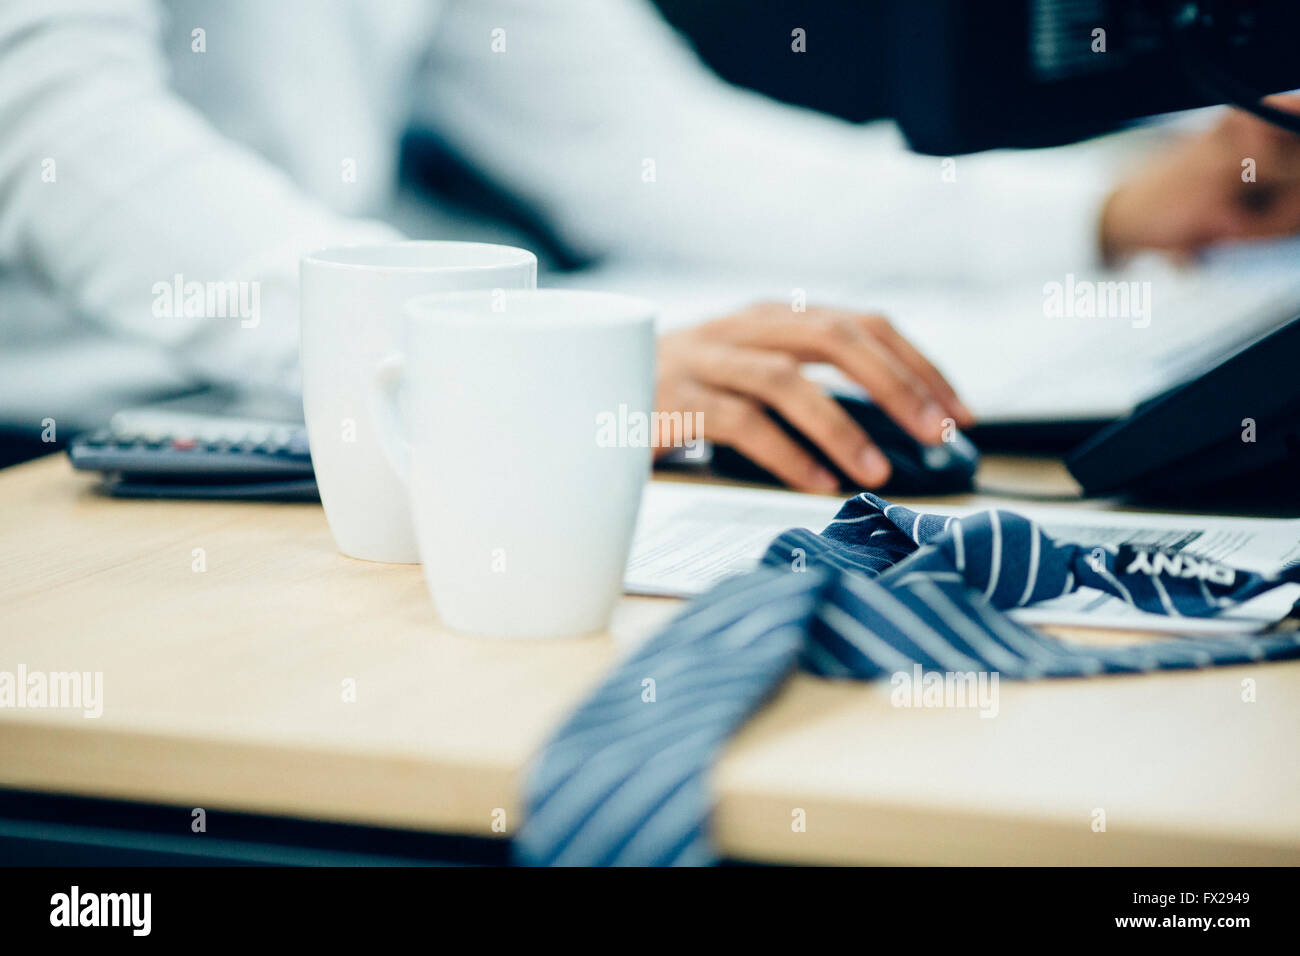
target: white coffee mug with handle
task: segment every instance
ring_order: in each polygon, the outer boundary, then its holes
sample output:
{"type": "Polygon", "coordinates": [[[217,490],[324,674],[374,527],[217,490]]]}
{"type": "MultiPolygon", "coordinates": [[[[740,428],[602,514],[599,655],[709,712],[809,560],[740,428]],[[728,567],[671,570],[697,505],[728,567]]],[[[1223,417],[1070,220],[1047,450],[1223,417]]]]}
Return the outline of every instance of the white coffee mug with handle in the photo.
{"type": "Polygon", "coordinates": [[[402,349],[375,366],[375,403],[385,450],[408,484],[416,536],[429,590],[443,624],[460,632],[505,637],[545,637],[575,635],[605,629],[620,593],[642,489],[650,471],[654,377],[654,305],[642,299],[597,292],[542,290],[421,296],[407,304],[402,349]]]}
{"type": "Polygon", "coordinates": [[[537,258],[526,250],[506,246],[465,242],[413,241],[331,248],[308,255],[301,260],[301,353],[304,409],[314,471],[326,517],[338,549],[346,555],[376,562],[416,562],[418,557],[407,495],[380,446],[367,398],[373,365],[396,347],[404,302],[421,293],[481,289],[535,289],[537,258]]]}

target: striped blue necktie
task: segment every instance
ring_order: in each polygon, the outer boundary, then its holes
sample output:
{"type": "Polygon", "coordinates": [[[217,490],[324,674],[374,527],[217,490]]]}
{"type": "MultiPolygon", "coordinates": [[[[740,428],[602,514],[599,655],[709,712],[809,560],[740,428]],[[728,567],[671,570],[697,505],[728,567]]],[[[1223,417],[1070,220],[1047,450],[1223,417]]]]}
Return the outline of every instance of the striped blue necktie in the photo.
{"type": "Polygon", "coordinates": [[[1300,581],[1300,565],[1270,576],[1235,569],[1182,552],[1134,547],[1098,548],[1055,542],[1030,519],[1000,510],[957,518],[915,512],[864,493],[848,501],[822,535],[798,528],[775,539],[755,572],[725,581],[697,600],[617,667],[554,735],[531,767],[525,783],[526,819],[515,846],[518,861],[535,865],[688,865],[715,862],[707,827],[712,801],[706,775],[730,738],[797,667],[830,678],[864,679],[921,671],[1036,679],[1238,664],[1300,656],[1300,639],[1294,631],[1224,637],[1178,636],[1130,647],[1080,646],[1037,633],[1013,621],[1004,610],[1058,597],[1081,587],[1097,588],[1145,611],[1192,618],[1208,617],[1286,582],[1300,581]]]}

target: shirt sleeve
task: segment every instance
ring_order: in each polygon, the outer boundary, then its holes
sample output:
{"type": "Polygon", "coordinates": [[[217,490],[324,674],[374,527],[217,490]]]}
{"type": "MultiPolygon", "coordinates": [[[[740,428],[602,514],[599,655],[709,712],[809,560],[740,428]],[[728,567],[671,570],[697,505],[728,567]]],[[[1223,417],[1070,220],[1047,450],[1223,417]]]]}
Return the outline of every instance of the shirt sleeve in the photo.
{"type": "Polygon", "coordinates": [[[150,0],[43,0],[39,3],[0,2],[0,230],[0,264],[34,272],[72,308],[122,336],[135,336],[167,346],[192,373],[208,379],[293,388],[297,369],[297,260],[303,253],[328,244],[388,238],[396,233],[381,224],[340,216],[300,192],[287,177],[256,154],[223,137],[168,86],[160,41],[160,9],[150,0]],[[176,288],[180,284],[246,282],[245,306],[256,301],[258,314],[232,314],[229,302],[217,315],[165,298],[164,287],[176,288]]]}
{"type": "MultiPolygon", "coordinates": [[[[483,170],[545,211],[563,239],[585,254],[717,265],[814,269],[869,276],[999,276],[1088,268],[1099,264],[1099,207],[1108,190],[1107,174],[1076,147],[1020,153],[1001,152],[944,160],[907,153],[893,124],[855,125],[770,100],[726,84],[704,67],[677,34],[643,0],[450,0],[435,35],[433,56],[418,100],[418,114],[483,170]]],[[[778,46],[772,55],[802,55],[778,46]]]]}

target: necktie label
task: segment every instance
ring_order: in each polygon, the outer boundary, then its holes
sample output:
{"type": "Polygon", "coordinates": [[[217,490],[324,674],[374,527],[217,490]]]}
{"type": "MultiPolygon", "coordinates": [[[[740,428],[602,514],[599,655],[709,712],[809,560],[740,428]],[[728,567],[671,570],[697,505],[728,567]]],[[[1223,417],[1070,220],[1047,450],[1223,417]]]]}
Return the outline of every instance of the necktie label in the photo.
{"type": "Polygon", "coordinates": [[[1164,576],[1179,579],[1192,579],[1227,588],[1235,587],[1238,580],[1238,570],[1205,558],[1200,558],[1183,552],[1123,545],[1118,548],[1117,564],[1125,575],[1142,574],[1153,577],[1164,576]]]}

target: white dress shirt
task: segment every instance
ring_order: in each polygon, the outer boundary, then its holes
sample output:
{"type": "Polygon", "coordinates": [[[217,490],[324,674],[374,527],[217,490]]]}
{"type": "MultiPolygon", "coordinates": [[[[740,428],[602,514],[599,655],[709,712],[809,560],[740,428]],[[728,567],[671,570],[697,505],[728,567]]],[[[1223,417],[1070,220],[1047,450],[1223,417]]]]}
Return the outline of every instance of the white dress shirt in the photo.
{"type": "Polygon", "coordinates": [[[48,415],[77,426],[103,419],[125,398],[201,378],[294,387],[297,349],[297,259],[321,245],[392,237],[398,141],[410,126],[434,130],[483,173],[541,210],[560,238],[583,254],[649,265],[778,267],[792,273],[874,276],[1050,276],[1096,264],[1098,208],[1109,174],[1080,149],[958,158],[949,182],[940,160],[906,153],[892,124],[853,125],[739,90],[715,78],[645,0],[274,0],[173,0],[0,0],[0,421],[35,424],[48,415]],[[260,321],[156,314],[156,283],[186,280],[259,282],[260,321]]]}

